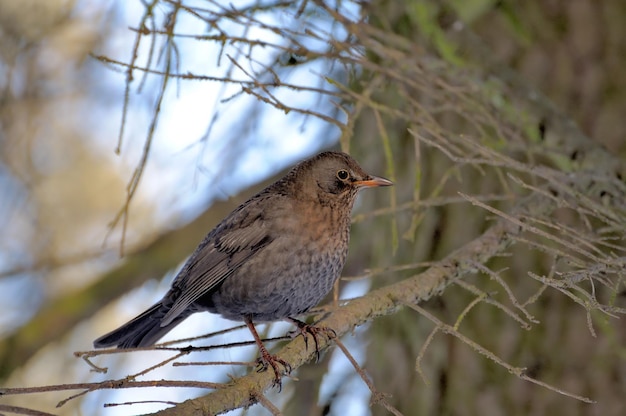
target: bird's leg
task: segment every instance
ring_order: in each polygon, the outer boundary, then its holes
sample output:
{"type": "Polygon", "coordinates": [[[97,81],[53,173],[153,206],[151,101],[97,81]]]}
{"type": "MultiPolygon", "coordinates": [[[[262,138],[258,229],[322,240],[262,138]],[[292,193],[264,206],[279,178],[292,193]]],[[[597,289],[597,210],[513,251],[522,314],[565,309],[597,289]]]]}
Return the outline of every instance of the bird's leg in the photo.
{"type": "Polygon", "coordinates": [[[260,360],[261,368],[257,371],[262,371],[267,369],[268,365],[271,366],[275,375],[274,385],[278,385],[279,389],[282,389],[281,379],[282,373],[279,369],[278,364],[282,365],[287,374],[291,372],[292,369],[290,364],[274,355],[270,354],[264,345],[255,328],[254,324],[250,318],[245,318],[244,321],[246,325],[252,334],[259,349],[261,355],[260,360]]]}
{"type": "Polygon", "coordinates": [[[296,325],[298,329],[293,337],[294,338],[300,335],[304,337],[305,346],[308,350],[308,334],[310,334],[313,339],[315,346],[316,357],[316,361],[319,361],[320,355],[318,339],[318,335],[322,334],[326,336],[330,339],[336,338],[336,332],[331,328],[324,326],[318,326],[310,325],[302,321],[290,317],[285,319],[296,325]]]}

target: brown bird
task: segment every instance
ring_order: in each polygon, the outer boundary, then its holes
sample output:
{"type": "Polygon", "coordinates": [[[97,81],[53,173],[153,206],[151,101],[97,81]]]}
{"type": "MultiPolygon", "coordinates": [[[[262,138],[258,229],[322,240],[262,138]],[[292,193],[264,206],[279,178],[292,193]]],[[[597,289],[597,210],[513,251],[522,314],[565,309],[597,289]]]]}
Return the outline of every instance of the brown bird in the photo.
{"type": "Polygon", "coordinates": [[[295,324],[306,341],[309,333],[313,338],[317,347],[317,334],[328,329],[310,326],[293,318],[308,311],[315,306],[330,292],[344,265],[349,245],[350,215],[358,190],[363,188],[393,185],[389,180],[367,174],[352,157],[344,153],[324,152],[298,164],[283,177],[254,196],[234,210],[207,235],[187,261],[172,283],[172,287],[159,302],[126,324],[94,341],[95,348],[115,346],[122,348],[142,347],[152,345],[193,313],[207,311],[219,314],[228,319],[245,322],[259,347],[263,369],[270,365],[274,370],[276,383],[280,385],[279,362],[289,372],[289,364],[268,352],[256,331],[253,323],[287,320],[295,324]]]}

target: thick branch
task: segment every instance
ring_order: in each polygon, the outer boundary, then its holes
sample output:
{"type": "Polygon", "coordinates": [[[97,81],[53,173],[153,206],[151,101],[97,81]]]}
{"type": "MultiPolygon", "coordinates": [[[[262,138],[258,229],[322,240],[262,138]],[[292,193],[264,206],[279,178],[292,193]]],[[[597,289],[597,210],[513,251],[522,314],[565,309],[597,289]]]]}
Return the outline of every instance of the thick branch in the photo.
{"type": "MultiPolygon", "coordinates": [[[[340,307],[319,323],[335,330],[339,337],[349,333],[357,326],[381,316],[391,315],[404,304],[411,304],[426,300],[441,293],[448,285],[465,275],[474,272],[476,264],[483,264],[496,255],[503,252],[512,241],[512,237],[519,234],[524,228],[500,218],[496,224],[475,240],[453,253],[426,271],[413,277],[400,282],[371,292],[365,296],[351,300],[346,304],[340,307]]],[[[261,373],[253,372],[237,380],[230,386],[195,399],[188,400],[176,406],[154,413],[162,416],[169,415],[217,415],[233,409],[244,407],[256,402],[255,397],[271,387],[274,377],[272,372],[265,371],[261,373]]],[[[315,357],[313,351],[306,352],[304,341],[299,337],[279,351],[278,356],[290,363],[294,370],[315,357]]],[[[530,212],[548,212],[556,207],[555,203],[533,194],[518,205],[517,211],[530,212]]],[[[325,339],[320,342],[320,349],[325,349],[333,343],[325,339]]]]}

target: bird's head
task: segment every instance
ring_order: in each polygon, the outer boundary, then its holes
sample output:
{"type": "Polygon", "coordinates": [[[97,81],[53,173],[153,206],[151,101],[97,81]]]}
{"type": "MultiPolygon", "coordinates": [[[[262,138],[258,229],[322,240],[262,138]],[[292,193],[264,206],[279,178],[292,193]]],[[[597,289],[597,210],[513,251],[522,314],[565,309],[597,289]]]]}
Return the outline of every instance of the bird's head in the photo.
{"type": "Polygon", "coordinates": [[[331,151],[321,153],[314,157],[304,161],[297,165],[288,176],[293,181],[294,189],[298,196],[318,200],[322,205],[340,203],[352,205],[358,191],[363,188],[394,185],[389,180],[366,173],[352,157],[344,153],[331,151]]]}

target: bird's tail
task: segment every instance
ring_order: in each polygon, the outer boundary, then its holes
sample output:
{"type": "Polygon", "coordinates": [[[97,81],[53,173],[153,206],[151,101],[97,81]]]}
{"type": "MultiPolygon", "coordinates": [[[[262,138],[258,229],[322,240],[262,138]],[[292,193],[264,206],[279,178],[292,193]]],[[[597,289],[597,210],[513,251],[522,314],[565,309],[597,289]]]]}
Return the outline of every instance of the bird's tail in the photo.
{"type": "Polygon", "coordinates": [[[166,325],[162,326],[163,318],[170,308],[158,302],[140,315],[118,328],[102,336],[94,341],[94,348],[102,348],[116,346],[119,348],[125,348],[146,347],[154,344],[161,338],[188,317],[190,314],[184,313],[178,316],[172,321],[166,325]]]}

